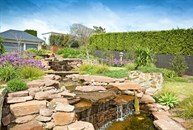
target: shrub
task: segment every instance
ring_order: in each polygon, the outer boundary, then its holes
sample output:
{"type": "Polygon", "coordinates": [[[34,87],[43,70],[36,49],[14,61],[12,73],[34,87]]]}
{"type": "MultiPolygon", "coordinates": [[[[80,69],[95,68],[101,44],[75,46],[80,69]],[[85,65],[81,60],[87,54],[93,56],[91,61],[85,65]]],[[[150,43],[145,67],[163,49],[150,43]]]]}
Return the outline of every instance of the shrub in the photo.
{"type": "Polygon", "coordinates": [[[156,99],[158,103],[168,106],[171,108],[175,106],[177,103],[177,98],[175,94],[171,92],[163,92],[165,93],[161,93],[161,94],[156,96],[155,99],[156,99]]]}
{"type": "Polygon", "coordinates": [[[177,77],[177,73],[176,75],[175,71],[163,68],[160,68],[161,72],[163,73],[164,79],[172,78],[177,77]]]}
{"type": "Polygon", "coordinates": [[[180,116],[187,118],[193,118],[193,95],[190,96],[182,101],[182,102],[179,103],[179,107],[180,107],[182,111],[178,114],[180,114],[180,116]]]}
{"type": "Polygon", "coordinates": [[[192,33],[193,35],[193,29],[172,29],[174,30],[156,31],[146,31],[128,32],[124,32],[106,33],[91,35],[89,39],[89,44],[90,48],[93,48],[101,50],[106,50],[104,49],[122,51],[124,50],[129,51],[136,47],[148,47],[153,49],[153,53],[154,52],[157,54],[176,54],[180,52],[181,54],[186,55],[193,55],[193,44],[192,40],[193,38],[192,33]]]}
{"type": "Polygon", "coordinates": [[[23,65],[34,66],[41,68],[45,68],[44,67],[41,62],[41,61],[36,60],[32,58],[32,56],[27,53],[19,53],[15,52],[13,53],[5,54],[0,56],[0,62],[1,62],[0,66],[9,65],[7,64],[12,65],[16,68],[18,68],[18,67],[23,65]]]}
{"type": "Polygon", "coordinates": [[[174,59],[172,60],[171,65],[172,69],[175,71],[178,76],[182,76],[185,72],[187,68],[187,65],[184,57],[180,55],[175,55],[174,59]]]}
{"type": "Polygon", "coordinates": [[[31,66],[33,67],[29,66],[24,66],[20,68],[19,71],[21,77],[27,79],[35,79],[43,75],[44,75],[44,71],[41,69],[37,67],[31,66]]]}
{"type": "Polygon", "coordinates": [[[16,79],[14,79],[10,80],[7,84],[7,88],[6,86],[7,90],[12,91],[17,91],[26,90],[27,88],[27,84],[24,82],[20,80],[16,79]]]}
{"type": "Polygon", "coordinates": [[[135,70],[135,66],[137,66],[133,63],[125,65],[125,68],[129,71],[135,70]]]}
{"type": "Polygon", "coordinates": [[[8,65],[0,67],[0,80],[3,81],[8,81],[17,77],[17,70],[11,65],[8,65]]]}
{"type": "Polygon", "coordinates": [[[136,57],[135,62],[136,66],[135,69],[139,69],[137,68],[143,66],[148,66],[152,64],[153,62],[154,55],[152,51],[148,48],[142,48],[144,49],[140,48],[136,50],[136,57]]]}

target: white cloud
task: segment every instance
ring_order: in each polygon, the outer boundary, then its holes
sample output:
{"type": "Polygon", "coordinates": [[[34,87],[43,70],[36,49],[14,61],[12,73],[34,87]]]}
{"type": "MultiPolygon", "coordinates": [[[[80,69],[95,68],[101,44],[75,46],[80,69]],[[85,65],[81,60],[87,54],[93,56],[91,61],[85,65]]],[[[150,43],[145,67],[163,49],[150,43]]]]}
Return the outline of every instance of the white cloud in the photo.
{"type": "Polygon", "coordinates": [[[166,14],[160,14],[157,12],[142,11],[142,9],[136,10],[138,9],[131,10],[129,9],[121,12],[110,8],[106,6],[101,3],[97,2],[98,3],[91,3],[86,9],[80,10],[78,9],[73,11],[63,10],[59,9],[55,7],[43,10],[39,12],[32,14],[25,18],[20,18],[21,20],[16,19],[14,22],[6,23],[2,23],[2,27],[0,31],[4,31],[10,29],[19,29],[17,30],[32,29],[37,30],[40,38],[42,38],[41,34],[46,32],[53,31],[67,33],[69,32],[70,25],[74,23],[80,23],[91,28],[93,25],[97,26],[101,26],[105,28],[108,32],[113,31],[118,32],[125,31],[129,31],[152,30],[159,30],[170,29],[179,27],[180,28],[189,28],[193,26],[193,18],[191,17],[187,18],[183,17],[184,18],[169,16],[166,14]]]}

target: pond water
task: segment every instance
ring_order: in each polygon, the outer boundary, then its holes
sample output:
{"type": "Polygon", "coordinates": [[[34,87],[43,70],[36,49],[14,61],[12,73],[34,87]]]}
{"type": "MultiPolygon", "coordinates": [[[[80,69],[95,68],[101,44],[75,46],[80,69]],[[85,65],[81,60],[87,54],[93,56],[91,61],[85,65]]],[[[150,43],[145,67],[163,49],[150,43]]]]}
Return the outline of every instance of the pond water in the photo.
{"type": "Polygon", "coordinates": [[[152,119],[150,114],[147,112],[142,111],[140,115],[130,115],[127,117],[122,121],[116,121],[109,125],[105,130],[156,130],[156,129],[153,124],[153,119],[152,119]]]}

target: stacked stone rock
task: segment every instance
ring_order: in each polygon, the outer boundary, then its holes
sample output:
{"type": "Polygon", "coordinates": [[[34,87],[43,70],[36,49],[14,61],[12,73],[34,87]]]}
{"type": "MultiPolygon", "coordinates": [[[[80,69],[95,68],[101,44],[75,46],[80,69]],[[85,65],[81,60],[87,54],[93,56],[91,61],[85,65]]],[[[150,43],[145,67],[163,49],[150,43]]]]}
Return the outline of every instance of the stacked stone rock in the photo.
{"type": "Polygon", "coordinates": [[[149,88],[160,89],[162,88],[163,80],[163,78],[162,73],[145,73],[138,71],[131,71],[130,73],[129,71],[129,76],[130,80],[134,82],[139,84],[141,86],[145,88],[149,88]]]}
{"type": "MultiPolygon", "coordinates": [[[[129,73],[131,80],[121,79],[116,79],[100,76],[79,75],[71,75],[67,77],[70,78],[74,80],[78,80],[77,79],[86,81],[87,84],[98,85],[109,85],[117,88],[123,92],[125,94],[130,95],[134,95],[134,91],[137,92],[137,96],[140,100],[140,103],[147,105],[147,106],[154,117],[154,126],[160,130],[185,130],[181,125],[173,120],[170,116],[169,111],[168,113],[169,107],[156,103],[155,102],[154,98],[152,97],[155,92],[162,88],[163,80],[162,74],[160,73],[143,73],[138,71],[134,71],[129,73]]],[[[86,91],[89,89],[85,86],[86,87],[82,86],[75,89],[78,89],[76,90],[86,91]]],[[[93,87],[93,89],[97,89],[95,88],[93,87]]]]}
{"type": "Polygon", "coordinates": [[[50,69],[53,69],[55,71],[71,71],[72,69],[79,68],[82,63],[82,60],[78,59],[64,59],[61,61],[50,61],[49,63],[50,69]]]}
{"type": "MultiPolygon", "coordinates": [[[[76,121],[77,119],[75,115],[74,106],[70,105],[70,99],[79,100],[75,93],[71,93],[63,87],[63,89],[59,88],[60,76],[48,75],[41,80],[37,80],[29,82],[28,85],[29,89],[25,91],[16,92],[12,93],[8,93],[8,97],[6,97],[6,103],[8,104],[3,106],[5,107],[2,121],[4,126],[8,126],[8,129],[13,130],[41,130],[45,129],[62,130],[82,130],[80,129],[89,130],[94,130],[93,124],[86,122],[80,121],[76,121]],[[8,111],[7,106],[10,107],[10,112],[8,111]]],[[[113,87],[119,90],[124,95],[134,95],[134,92],[137,92],[137,97],[140,98],[140,102],[146,104],[149,108],[155,118],[154,124],[158,129],[163,130],[172,130],[174,129],[183,130],[185,129],[170,118],[168,111],[169,108],[156,103],[152,96],[156,89],[151,86],[145,87],[124,78],[122,79],[115,79],[107,77],[101,76],[77,75],[71,75],[66,77],[75,81],[80,80],[84,80],[87,85],[81,86],[77,86],[76,90],[84,93],[88,92],[103,91],[103,95],[106,91],[108,91],[108,87],[113,87]]],[[[112,93],[110,97],[115,98],[116,103],[121,104],[129,103],[125,99],[121,99],[113,97],[114,93],[111,91],[112,93]]]]}
{"type": "Polygon", "coordinates": [[[41,130],[45,129],[62,130],[73,130],[77,128],[88,130],[94,130],[94,128],[92,124],[87,122],[80,121],[76,121],[75,111],[74,110],[74,106],[70,105],[68,101],[68,97],[75,98],[76,95],[74,93],[70,93],[68,90],[64,89],[58,89],[59,87],[59,83],[60,77],[58,76],[53,75],[49,75],[42,78],[44,79],[41,80],[37,80],[29,82],[28,85],[29,89],[28,90],[16,92],[8,93],[8,97],[6,97],[6,101],[7,105],[10,105],[10,112],[6,114],[2,114],[4,115],[2,121],[4,126],[6,126],[10,130],[41,130]]]}

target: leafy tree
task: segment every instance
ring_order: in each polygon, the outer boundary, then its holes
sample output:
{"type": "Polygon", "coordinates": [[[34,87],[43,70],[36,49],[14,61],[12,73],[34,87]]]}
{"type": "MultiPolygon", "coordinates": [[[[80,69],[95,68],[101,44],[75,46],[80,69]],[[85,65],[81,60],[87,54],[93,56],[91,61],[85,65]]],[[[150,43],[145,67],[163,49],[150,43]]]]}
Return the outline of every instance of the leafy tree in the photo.
{"type": "Polygon", "coordinates": [[[67,47],[68,46],[68,42],[70,38],[69,34],[65,34],[67,35],[51,35],[49,38],[50,45],[60,46],[64,46],[67,47]]]}
{"type": "Polygon", "coordinates": [[[96,33],[105,33],[106,32],[105,28],[100,27],[102,26],[97,27],[99,26],[93,26],[95,34],[96,33]]]}
{"type": "Polygon", "coordinates": [[[5,51],[5,49],[3,45],[3,40],[0,36],[0,54],[3,54],[5,51]]]}
{"type": "Polygon", "coordinates": [[[30,29],[27,29],[23,31],[26,32],[32,35],[37,37],[37,31],[35,30],[30,29]]]}
{"type": "Polygon", "coordinates": [[[74,24],[70,27],[70,31],[71,35],[75,36],[75,38],[79,43],[81,45],[85,45],[86,44],[88,40],[90,35],[94,32],[94,30],[85,26],[81,24],[74,24]]]}

